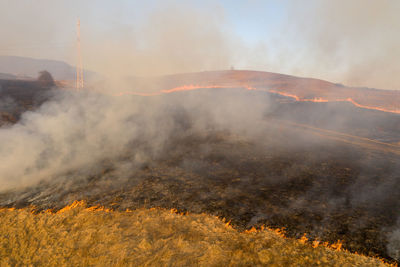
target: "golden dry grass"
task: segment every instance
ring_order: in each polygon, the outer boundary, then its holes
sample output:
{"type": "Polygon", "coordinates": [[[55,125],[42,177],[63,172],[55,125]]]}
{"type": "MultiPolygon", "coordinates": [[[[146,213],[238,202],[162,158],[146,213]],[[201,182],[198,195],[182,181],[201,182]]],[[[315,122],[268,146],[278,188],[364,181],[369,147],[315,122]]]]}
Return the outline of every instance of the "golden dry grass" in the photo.
{"type": "Polygon", "coordinates": [[[157,209],[142,209],[129,212],[109,212],[103,209],[86,208],[81,202],[71,208],[67,208],[58,213],[43,212],[35,215],[31,213],[29,209],[11,210],[4,209],[0,211],[0,266],[145,266],[258,266],[262,265],[277,266],[380,266],[385,264],[376,259],[321,247],[314,248],[310,245],[297,240],[287,239],[270,230],[255,232],[238,232],[217,218],[202,214],[180,215],[169,211],[157,209]]]}

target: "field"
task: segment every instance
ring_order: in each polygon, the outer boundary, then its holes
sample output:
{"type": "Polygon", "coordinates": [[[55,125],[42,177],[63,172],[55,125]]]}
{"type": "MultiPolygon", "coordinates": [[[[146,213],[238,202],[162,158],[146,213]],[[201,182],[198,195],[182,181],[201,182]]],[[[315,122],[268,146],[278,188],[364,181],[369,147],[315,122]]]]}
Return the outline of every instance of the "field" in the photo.
{"type": "Polygon", "coordinates": [[[66,208],[55,214],[47,212],[34,215],[29,209],[0,211],[0,262],[1,266],[29,265],[38,266],[54,266],[58,265],[81,266],[194,266],[255,266],[259,265],[280,266],[347,266],[351,265],[364,266],[385,266],[378,260],[318,245],[284,238],[279,234],[271,230],[239,232],[217,218],[202,214],[191,214],[181,215],[174,212],[158,209],[142,209],[125,212],[112,212],[102,209],[88,208],[82,203],[74,203],[73,208],[66,208]]]}
{"type": "MultiPolygon", "coordinates": [[[[115,264],[123,263],[123,259],[157,264],[162,261],[208,264],[240,264],[242,260],[261,265],[266,258],[278,264],[304,264],[308,261],[340,265],[352,258],[339,258],[349,253],[327,250],[327,246],[338,246],[347,251],[385,260],[393,263],[398,262],[399,238],[400,176],[400,118],[398,114],[360,108],[348,103],[326,103],[302,102],[277,94],[240,88],[214,88],[184,91],[147,97],[132,95],[122,97],[83,92],[79,93],[46,88],[37,83],[6,83],[2,109],[3,137],[21,136],[18,142],[24,142],[20,161],[9,161],[17,167],[3,173],[12,174],[22,170],[26,185],[0,191],[0,206],[5,208],[2,219],[9,221],[3,236],[23,236],[29,242],[41,242],[31,230],[17,230],[24,227],[43,228],[41,235],[62,240],[61,235],[77,230],[74,239],[64,241],[68,246],[59,245],[58,260],[71,260],[70,254],[95,262],[107,247],[111,249],[105,261],[113,259],[115,264]],[[166,231],[183,227],[180,235],[161,233],[174,248],[183,242],[189,250],[187,257],[160,249],[162,238],[130,240],[135,236],[158,235],[156,227],[149,229],[157,220],[170,223],[166,231]],[[290,239],[275,239],[273,247],[261,254],[259,248],[248,244],[251,237],[262,246],[273,233],[268,230],[250,234],[245,231],[264,228],[279,229],[290,239]],[[55,213],[75,201],[84,201],[88,207],[103,207],[111,212],[100,211],[90,212],[81,206],[66,213],[55,213]],[[192,243],[181,241],[198,228],[208,230],[192,243]],[[213,250],[205,250],[208,235],[213,245],[212,237],[223,241],[213,250]],[[131,219],[143,234],[127,228],[128,238],[121,232],[131,219]],[[95,234],[82,238],[89,244],[78,245],[87,228],[95,234]],[[288,259],[289,255],[276,255],[286,247],[296,257],[288,259]],[[145,249],[152,252],[140,258],[142,251],[137,250],[143,240],[145,249]],[[115,243],[106,237],[114,230],[118,232],[115,243]],[[27,148],[31,148],[32,162],[28,164],[27,148]],[[164,210],[175,210],[189,215],[181,216],[164,210]],[[198,219],[207,226],[196,225],[189,221],[198,219]],[[95,246],[99,239],[106,243],[100,249],[95,246]],[[230,221],[230,228],[226,228],[221,220],[230,221]],[[326,244],[314,250],[313,244],[326,244]],[[183,226],[180,220],[194,227],[183,226]],[[122,229],[113,227],[120,222],[122,229]],[[113,247],[122,249],[121,254],[113,247]]],[[[16,255],[27,246],[41,250],[39,245],[16,243],[6,243],[7,255],[16,255]]],[[[14,148],[9,145],[9,150],[3,149],[3,161],[11,160],[7,153],[14,148]]],[[[36,257],[33,252],[24,258],[10,257],[17,261],[36,257]]],[[[50,251],[58,246],[48,245],[50,251]]]]}

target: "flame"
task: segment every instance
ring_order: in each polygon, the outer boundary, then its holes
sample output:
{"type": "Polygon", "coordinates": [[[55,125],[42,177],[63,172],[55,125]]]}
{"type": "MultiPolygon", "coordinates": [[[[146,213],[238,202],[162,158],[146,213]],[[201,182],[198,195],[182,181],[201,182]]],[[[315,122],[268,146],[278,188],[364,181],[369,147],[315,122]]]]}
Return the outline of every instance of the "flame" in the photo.
{"type": "Polygon", "coordinates": [[[400,114],[400,109],[396,109],[392,110],[387,109],[378,107],[374,107],[363,105],[358,103],[352,99],[351,98],[347,98],[346,101],[347,101],[358,107],[362,108],[367,109],[379,110],[380,111],[393,113],[400,114]]]}
{"type": "Polygon", "coordinates": [[[196,90],[201,88],[205,89],[220,88],[229,88],[229,86],[219,85],[182,85],[184,86],[177,87],[170,89],[166,90],[162,90],[161,93],[170,93],[183,91],[187,91],[196,90]]]}
{"type": "Polygon", "coordinates": [[[312,99],[306,99],[303,101],[318,102],[329,102],[329,100],[322,98],[314,98],[312,99]]]}
{"type": "Polygon", "coordinates": [[[272,93],[278,94],[284,96],[293,98],[297,101],[301,101],[301,99],[297,96],[296,95],[285,92],[278,91],[271,89],[270,88],[269,92],[272,93]]]}
{"type": "Polygon", "coordinates": [[[204,89],[223,88],[238,88],[236,87],[244,88],[248,90],[257,90],[257,88],[249,86],[250,85],[242,85],[244,84],[237,86],[239,85],[203,85],[198,84],[194,85],[185,85],[177,87],[170,89],[165,90],[161,90],[160,93],[165,93],[163,94],[170,93],[184,91],[188,91],[200,89],[204,89]]]}
{"type": "Polygon", "coordinates": [[[78,207],[83,207],[85,206],[85,202],[83,201],[79,201],[75,200],[72,204],[68,205],[61,209],[56,213],[59,213],[60,214],[78,207]]]}
{"type": "Polygon", "coordinates": [[[300,243],[305,244],[308,242],[308,239],[305,232],[303,235],[299,240],[300,243]]]}
{"type": "MultiPolygon", "coordinates": [[[[309,244],[314,248],[316,248],[321,245],[322,246],[333,250],[340,251],[348,251],[344,249],[343,248],[343,240],[338,240],[334,243],[330,244],[329,242],[322,242],[318,240],[316,240],[310,241],[305,232],[301,237],[301,238],[297,239],[298,242],[305,245],[309,244]]],[[[283,238],[287,239],[288,238],[285,232],[285,228],[271,228],[263,226],[260,227],[262,228],[258,229],[257,230],[254,226],[250,229],[245,231],[245,233],[249,234],[254,233],[258,233],[262,232],[266,229],[275,233],[280,237],[283,238]]]]}
{"type": "Polygon", "coordinates": [[[225,227],[231,229],[232,228],[231,221],[229,221],[225,223],[225,227]]]}
{"type": "Polygon", "coordinates": [[[134,92],[118,92],[120,93],[112,94],[112,96],[123,96],[128,95],[145,96],[154,96],[162,94],[160,92],[150,93],[134,92]]]}
{"type": "Polygon", "coordinates": [[[317,248],[319,246],[320,242],[319,240],[314,240],[312,243],[312,247],[315,248],[317,248]]]}
{"type": "MultiPolygon", "coordinates": [[[[59,214],[64,213],[73,209],[81,207],[84,208],[85,211],[93,212],[94,211],[111,212],[112,210],[113,209],[106,208],[103,206],[98,205],[87,207],[87,206],[86,202],[82,200],[80,201],[75,200],[72,204],[68,205],[56,212],[54,213],[59,214]]],[[[55,212],[51,209],[49,209],[42,212],[49,213],[53,213],[55,212]]]]}
{"type": "Polygon", "coordinates": [[[185,91],[189,91],[201,89],[207,89],[226,88],[224,89],[231,88],[244,88],[248,90],[258,90],[257,88],[247,85],[205,85],[207,84],[202,85],[198,84],[194,85],[190,84],[191,85],[186,85],[175,87],[170,89],[166,89],[156,92],[147,93],[139,92],[127,92],[127,91],[114,94],[111,95],[116,96],[133,95],[142,96],[153,96],[165,94],[178,92],[185,91]]]}
{"type": "Polygon", "coordinates": [[[85,209],[87,211],[100,211],[107,212],[111,212],[112,210],[108,208],[103,207],[105,206],[100,206],[98,205],[96,206],[92,206],[85,209]]]}
{"type": "MultiPolygon", "coordinates": [[[[79,209],[87,212],[112,212],[114,211],[103,206],[98,205],[87,207],[87,203],[83,200],[80,201],[76,200],[69,205],[68,205],[56,212],[52,209],[43,210],[38,213],[61,214],[74,209],[83,208],[79,209]]],[[[343,241],[339,240],[332,244],[315,240],[310,243],[310,241],[305,233],[304,233],[302,237],[297,241],[304,245],[308,244],[315,248],[322,246],[332,250],[341,251],[348,251],[343,248],[343,241]]],[[[251,229],[244,231],[247,234],[255,234],[264,232],[265,230],[275,232],[279,237],[287,239],[288,238],[285,232],[285,227],[281,228],[272,228],[266,227],[263,225],[259,228],[252,227],[251,229]]],[[[189,213],[178,212],[178,210],[174,208],[169,210],[171,214],[175,214],[180,216],[184,216],[189,213]]],[[[231,221],[226,221],[223,217],[222,221],[227,229],[232,230],[231,221]]],[[[13,207],[11,208],[0,208],[0,212],[16,211],[19,210],[13,207]]],[[[377,257],[373,257],[379,260],[383,263],[388,264],[384,259],[377,257]]],[[[166,209],[160,208],[153,208],[148,209],[151,211],[162,210],[166,209]]],[[[131,213],[134,211],[126,208],[125,213],[131,213]]],[[[214,216],[219,220],[222,220],[218,216],[214,216]]],[[[356,252],[353,254],[362,255],[356,252]]],[[[34,215],[39,214],[37,213],[33,213],[34,215]]],[[[391,266],[397,266],[395,265],[388,265],[391,266]]]]}
{"type": "MultiPolygon", "coordinates": [[[[57,212],[53,212],[51,209],[38,212],[40,213],[49,213],[55,216],[56,215],[70,210],[77,209],[81,211],[96,212],[112,212],[113,210],[105,208],[99,205],[95,206],[87,207],[86,201],[80,200],[82,201],[75,201],[71,204],[64,207],[57,212]]],[[[349,252],[343,248],[343,241],[339,240],[331,245],[327,242],[321,242],[316,240],[311,242],[308,238],[305,233],[301,238],[296,241],[308,246],[310,245],[314,248],[316,248],[320,245],[332,250],[349,252]]],[[[274,229],[262,226],[258,229],[253,227],[244,233],[253,234],[262,233],[266,230],[274,232],[280,237],[284,238],[288,238],[285,234],[285,228],[280,228],[274,229]]],[[[376,256],[372,258],[374,258],[385,264],[387,264],[390,266],[398,266],[394,263],[389,263],[384,259],[376,256]]],[[[0,212],[6,212],[10,211],[14,212],[20,210],[15,208],[0,208],[0,212]]],[[[227,223],[224,218],[222,221],[228,229],[226,230],[234,230],[231,225],[229,220],[227,223]]],[[[172,208],[170,212],[179,216],[186,215],[183,213],[178,213],[176,209],[172,208]]],[[[149,208],[148,210],[153,211],[162,210],[166,211],[166,209],[160,208],[149,208]]],[[[133,211],[129,209],[125,209],[127,213],[132,213],[133,211]]],[[[364,255],[360,253],[354,252],[352,253],[358,255],[364,255]]],[[[215,216],[218,220],[222,220],[216,216],[215,216]]],[[[207,214],[201,213],[205,216],[207,214]]],[[[39,213],[35,213],[36,216],[39,213]]]]}
{"type": "Polygon", "coordinates": [[[345,98],[329,99],[321,97],[307,98],[302,98],[292,93],[277,90],[273,89],[266,89],[258,88],[251,86],[247,84],[228,84],[222,85],[212,84],[214,85],[206,84],[189,84],[185,85],[176,87],[170,89],[166,89],[156,92],[145,93],[143,92],[121,92],[111,95],[116,96],[132,95],[143,96],[155,96],[159,95],[172,93],[186,91],[191,91],[201,89],[226,88],[243,88],[247,90],[252,90],[263,91],[283,96],[292,98],[296,101],[301,102],[314,102],[318,103],[335,102],[348,102],[359,108],[374,110],[398,114],[400,114],[400,109],[389,109],[381,107],[370,106],[361,104],[357,102],[351,98],[345,98]]]}
{"type": "Polygon", "coordinates": [[[1,209],[0,207],[0,212],[14,211],[16,209],[14,207],[8,208],[2,207],[1,209]]]}
{"type": "Polygon", "coordinates": [[[380,107],[370,106],[361,104],[357,102],[351,98],[347,98],[328,100],[328,99],[317,97],[319,98],[306,99],[308,98],[300,98],[299,96],[285,92],[274,90],[272,89],[268,92],[278,94],[284,96],[293,98],[297,101],[302,102],[349,102],[355,106],[361,108],[366,109],[375,110],[392,113],[400,114],[400,109],[388,109],[380,107]]]}
{"type": "Polygon", "coordinates": [[[254,226],[250,229],[245,231],[247,233],[257,233],[258,231],[254,226]]]}
{"type": "Polygon", "coordinates": [[[343,242],[342,240],[338,240],[337,242],[331,245],[330,244],[330,248],[331,248],[338,251],[342,250],[343,242]]]}

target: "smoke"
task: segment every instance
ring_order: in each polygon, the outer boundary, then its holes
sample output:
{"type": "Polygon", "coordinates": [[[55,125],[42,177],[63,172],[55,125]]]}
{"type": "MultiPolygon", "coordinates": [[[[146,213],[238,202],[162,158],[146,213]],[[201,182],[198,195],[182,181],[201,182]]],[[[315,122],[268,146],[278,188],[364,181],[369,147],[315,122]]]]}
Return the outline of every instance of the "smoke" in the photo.
{"type": "MultiPolygon", "coordinates": [[[[0,110],[3,112],[14,113],[18,108],[17,102],[16,104],[14,100],[14,99],[10,97],[4,97],[0,99],[0,110]]],[[[2,92],[2,88],[0,85],[0,93],[2,92]]]]}
{"type": "Polygon", "coordinates": [[[146,18],[142,24],[131,27],[125,26],[112,29],[105,34],[111,37],[104,41],[103,36],[97,36],[98,41],[84,47],[86,52],[91,51],[87,60],[103,73],[113,77],[128,76],[129,75],[150,76],[166,74],[221,69],[229,69],[234,46],[232,34],[224,23],[222,10],[218,12],[210,12],[209,8],[198,9],[187,3],[168,2],[168,4],[162,4],[146,18]]]}
{"type": "Polygon", "coordinates": [[[196,3],[188,1],[162,1],[152,4],[136,3],[112,3],[93,1],[84,1],[54,2],[45,0],[33,1],[25,0],[25,4],[8,1],[0,4],[0,22],[10,26],[0,29],[0,34],[6,41],[0,44],[0,54],[56,59],[64,60],[74,65],[76,61],[75,32],[76,17],[80,15],[81,23],[81,37],[83,62],[86,69],[93,70],[116,80],[122,76],[133,76],[154,75],[217,69],[227,69],[231,66],[233,50],[237,42],[225,19],[224,10],[217,4],[209,2],[203,2],[200,6],[196,3]],[[31,25],[28,30],[22,21],[29,21],[31,25]]]}
{"type": "MultiPolygon", "coordinates": [[[[9,127],[0,129],[0,138],[3,144],[0,149],[0,191],[33,185],[41,181],[61,177],[88,176],[90,172],[102,170],[108,163],[112,165],[123,163],[122,157],[128,157],[131,165],[139,165],[154,159],[163,149],[164,144],[173,136],[182,134],[182,128],[179,116],[189,116],[190,126],[190,132],[199,132],[209,128],[233,131],[237,133],[245,133],[251,121],[260,119],[266,106],[265,98],[257,102],[252,103],[252,109],[247,108],[251,105],[240,100],[240,94],[225,98],[225,105],[219,106],[222,96],[217,94],[214,98],[215,103],[201,103],[196,96],[186,99],[185,103],[180,103],[179,98],[174,99],[135,97],[112,97],[89,92],[71,93],[67,91],[56,91],[54,96],[37,110],[24,113],[19,122],[9,127]],[[247,109],[246,119],[242,116],[247,109]],[[253,115],[249,121],[248,115],[253,115]]],[[[3,101],[2,104],[9,106],[9,101],[3,101]]]]}
{"type": "Polygon", "coordinates": [[[16,124],[9,128],[1,129],[0,135],[4,143],[0,151],[0,156],[4,162],[0,168],[1,178],[1,189],[31,185],[45,179],[50,179],[57,175],[61,175],[76,170],[83,173],[93,167],[93,163],[97,163],[111,157],[116,157],[123,149],[129,140],[130,136],[134,136],[137,128],[130,128],[128,123],[121,122],[129,115],[135,114],[135,104],[130,113],[126,113],[126,104],[113,103],[115,108],[111,108],[110,103],[107,99],[98,95],[84,94],[77,95],[65,93],[58,96],[52,101],[46,103],[37,111],[24,113],[20,121],[16,124]]]}
{"type": "MultiPolygon", "coordinates": [[[[112,81],[111,91],[120,92],[120,76],[135,75],[152,75],[228,68],[238,60],[252,69],[253,64],[263,65],[264,59],[272,71],[280,71],[344,82],[354,85],[398,89],[400,81],[397,74],[400,70],[397,58],[400,54],[398,31],[397,1],[361,1],[317,1],[299,4],[291,2],[288,15],[289,23],[276,44],[259,44],[254,47],[243,43],[228,26],[223,10],[209,5],[205,8],[198,8],[194,4],[169,2],[147,13],[142,22],[133,26],[124,24],[122,20],[108,21],[92,33],[82,20],[82,40],[84,59],[87,67],[106,74],[112,81]],[[266,50],[277,53],[273,58],[266,50]],[[252,62],[247,59],[250,54],[252,62]]],[[[192,134],[201,134],[211,129],[253,138],[257,144],[265,139],[286,149],[289,145],[263,133],[268,127],[263,120],[265,113],[272,110],[267,96],[248,98],[232,90],[229,95],[215,92],[202,98],[198,94],[182,99],[178,97],[112,97],[89,92],[72,93],[59,91],[37,110],[24,113],[18,123],[0,130],[0,163],[0,191],[24,188],[44,181],[84,179],[112,167],[123,176],[128,175],[126,171],[141,167],[171,153],[170,140],[192,134]]],[[[368,169],[357,178],[358,173],[337,167],[332,173],[356,179],[354,187],[330,177],[332,186],[327,188],[326,181],[317,180],[325,174],[314,172],[316,180],[307,193],[294,197],[286,208],[290,211],[306,207],[314,212],[318,209],[311,205],[309,199],[327,197],[330,209],[320,206],[321,213],[343,208],[350,209],[346,202],[358,207],[374,202],[388,210],[384,202],[397,204],[398,200],[392,197],[386,201],[387,192],[393,192],[398,187],[396,169],[386,174],[386,183],[372,194],[375,179],[386,167],[385,163],[372,161],[368,163],[375,172],[371,175],[368,169]],[[335,182],[348,190],[344,192],[335,182]]],[[[75,25],[75,15],[67,20],[59,19],[57,13],[51,13],[51,18],[58,23],[49,25],[48,20],[39,16],[42,27],[36,27],[26,37],[32,39],[41,36],[43,42],[48,39],[75,40],[74,31],[60,30],[54,25],[75,25]]],[[[301,174],[308,178],[314,169],[303,159],[289,166],[282,163],[283,172],[267,176],[260,167],[260,185],[266,188],[296,180],[299,168],[296,164],[303,166],[301,174]]],[[[329,116],[341,108],[321,113],[312,110],[304,114],[300,108],[298,114],[282,112],[281,118],[296,119],[297,115],[310,120],[324,120],[327,127],[334,130],[352,122],[344,116],[329,116]]],[[[0,34],[16,41],[26,30],[21,26],[2,29],[0,34]]],[[[398,231],[394,230],[389,237],[388,252],[398,258],[398,231]]],[[[56,11],[65,5],[41,1],[30,6],[39,13],[44,3],[56,11]]],[[[0,19],[6,26],[11,13],[3,7],[0,19]]],[[[0,101],[0,108],[15,109],[13,100],[0,101]]],[[[244,174],[241,182],[247,189],[252,181],[244,174]]],[[[298,137],[304,147],[316,141],[298,137]]],[[[13,9],[29,10],[20,4],[13,4],[13,9]]],[[[231,183],[229,190],[246,190],[231,183]]],[[[90,4],[84,4],[83,11],[90,11],[90,4]]],[[[356,167],[363,169],[366,164],[356,163],[356,167]]],[[[71,52],[70,62],[75,51],[66,49],[67,53],[71,52]]],[[[325,162],[313,159],[323,167],[325,162]]],[[[68,14],[73,14],[73,7],[69,7],[68,14]]],[[[197,165],[188,160],[183,164],[197,165]]],[[[263,205],[259,212],[266,214],[263,205]]],[[[307,153],[316,153],[312,147],[307,153]]],[[[31,15],[23,13],[29,20],[31,15]]],[[[290,155],[295,150],[288,149],[290,155]]],[[[245,191],[249,195],[255,192],[245,191]]]]}
{"type": "MultiPolygon", "coordinates": [[[[362,251],[363,239],[359,240],[360,232],[374,229],[372,238],[381,253],[386,243],[379,228],[391,229],[396,222],[393,214],[398,204],[398,160],[385,152],[378,152],[375,156],[373,149],[366,152],[362,146],[343,145],[330,141],[330,135],[320,131],[315,133],[275,121],[274,118],[310,124],[329,121],[324,127],[334,130],[339,127],[344,131],[359,124],[359,118],[370,127],[375,121],[363,121],[373,111],[355,113],[355,107],[341,103],[333,103],[331,108],[313,103],[282,103],[264,91],[225,89],[199,90],[148,97],[132,96],[110,96],[89,91],[55,90],[53,96],[36,110],[24,112],[17,124],[0,128],[0,163],[0,205],[33,205],[45,208],[66,205],[70,200],[91,199],[104,206],[115,198],[121,198],[121,208],[136,208],[147,206],[140,201],[149,198],[153,205],[164,207],[181,207],[194,212],[226,212],[241,225],[254,226],[265,221],[279,223],[294,219],[299,233],[310,231],[316,238],[344,231],[349,247],[355,239],[356,247],[362,251]],[[337,220],[344,216],[347,230],[342,230],[337,220]],[[300,218],[292,214],[305,213],[300,218]]],[[[393,236],[388,238],[388,253],[395,256],[397,231],[393,231],[393,236]]],[[[377,121],[396,115],[375,113],[377,121]]],[[[345,237],[334,235],[334,241],[345,237]]]]}
{"type": "Polygon", "coordinates": [[[387,247],[388,253],[390,256],[398,261],[400,261],[400,219],[398,219],[397,228],[393,231],[388,234],[388,243],[387,247]]]}
{"type": "Polygon", "coordinates": [[[364,86],[388,89],[399,89],[400,81],[396,74],[400,71],[400,41],[398,37],[400,21],[397,12],[400,4],[396,1],[357,0],[353,1],[310,1],[303,3],[288,0],[279,4],[280,10],[273,10],[277,4],[253,1],[242,10],[232,13],[232,6],[208,1],[199,4],[193,1],[165,1],[148,4],[139,3],[109,3],[105,1],[78,1],[58,2],[42,0],[26,2],[5,1],[1,3],[0,22],[9,27],[1,27],[0,34],[4,40],[0,46],[1,54],[57,59],[65,60],[75,65],[76,60],[75,37],[75,24],[77,15],[81,16],[82,49],[85,68],[99,72],[118,80],[120,76],[134,75],[140,76],[220,69],[227,69],[231,66],[314,77],[357,86],[364,86]],[[246,40],[248,34],[243,28],[248,30],[256,40],[246,40]],[[261,19],[263,9],[270,20],[261,19]],[[20,21],[29,22],[29,29],[20,21]]]}
{"type": "Polygon", "coordinates": [[[305,3],[290,3],[288,16],[289,22],[286,33],[294,46],[289,47],[287,52],[291,55],[292,60],[286,62],[291,72],[305,76],[311,76],[358,86],[365,86],[386,89],[400,89],[400,81],[397,74],[400,70],[399,60],[400,56],[400,39],[398,33],[400,29],[400,19],[397,12],[400,7],[399,1],[387,1],[364,0],[348,1],[341,0],[337,1],[309,1],[305,3]]]}

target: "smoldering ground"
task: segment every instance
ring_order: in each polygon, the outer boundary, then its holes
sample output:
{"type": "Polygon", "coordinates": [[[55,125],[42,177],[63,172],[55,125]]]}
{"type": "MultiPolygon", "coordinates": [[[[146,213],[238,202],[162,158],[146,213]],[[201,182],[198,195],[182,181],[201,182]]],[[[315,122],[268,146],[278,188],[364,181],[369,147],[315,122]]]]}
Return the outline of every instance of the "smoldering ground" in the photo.
{"type": "MultiPolygon", "coordinates": [[[[25,112],[16,124],[1,128],[0,166],[1,188],[0,202],[1,206],[18,207],[34,206],[36,210],[61,208],[75,200],[85,200],[90,205],[100,204],[113,209],[123,210],[144,207],[163,207],[198,213],[203,212],[217,215],[231,221],[235,227],[242,229],[263,225],[284,228],[289,236],[299,237],[306,233],[310,239],[332,242],[343,240],[345,249],[392,259],[398,257],[398,211],[400,207],[399,184],[399,154],[355,144],[350,144],[283,123],[280,119],[297,118],[302,111],[304,118],[315,118],[314,104],[305,103],[303,108],[296,103],[282,102],[280,97],[261,92],[231,88],[193,91],[149,97],[131,96],[113,97],[91,92],[56,91],[50,99],[35,110],[25,112]],[[295,109],[297,117],[290,113],[295,109]]],[[[351,119],[357,116],[361,120],[365,114],[349,104],[344,108],[338,104],[326,113],[320,112],[319,119],[324,116],[332,122],[331,128],[342,126],[346,116],[351,119]]],[[[386,118],[386,114],[377,112],[379,118],[386,118]]]]}

